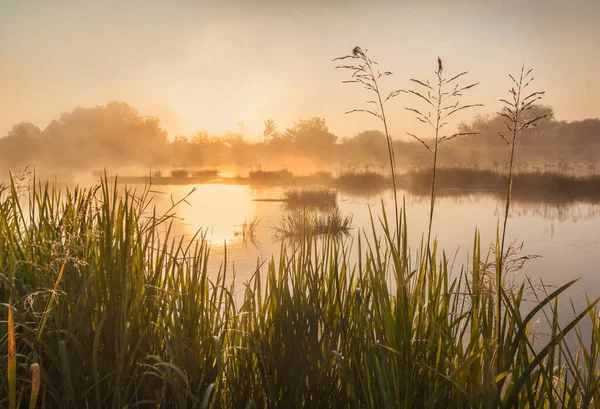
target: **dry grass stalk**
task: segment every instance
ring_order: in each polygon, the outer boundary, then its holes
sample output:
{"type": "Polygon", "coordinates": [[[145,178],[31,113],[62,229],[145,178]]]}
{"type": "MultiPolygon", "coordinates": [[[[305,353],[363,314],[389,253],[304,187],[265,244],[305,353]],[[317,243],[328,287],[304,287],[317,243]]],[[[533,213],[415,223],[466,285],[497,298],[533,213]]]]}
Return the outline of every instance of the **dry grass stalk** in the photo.
{"type": "Polygon", "coordinates": [[[415,134],[407,132],[407,134],[417,140],[430,151],[433,156],[432,161],[433,174],[431,184],[431,196],[429,222],[427,238],[427,255],[430,255],[430,245],[433,215],[436,195],[436,175],[439,145],[461,136],[478,134],[474,132],[457,132],[443,133],[448,124],[447,120],[457,113],[475,107],[483,106],[480,104],[462,104],[460,99],[465,92],[479,84],[474,82],[464,86],[457,81],[469,73],[467,71],[454,75],[448,78],[444,76],[444,70],[442,60],[438,56],[437,61],[437,68],[434,72],[436,81],[432,84],[428,80],[410,79],[412,83],[416,84],[417,89],[401,90],[415,97],[418,101],[426,104],[426,109],[419,109],[412,107],[406,107],[405,109],[415,114],[417,120],[431,128],[435,134],[432,146],[428,143],[426,139],[415,134]]]}
{"type": "Polygon", "coordinates": [[[354,109],[346,112],[346,114],[358,112],[366,113],[379,119],[383,123],[384,127],[388,151],[388,156],[394,193],[395,221],[397,243],[400,243],[400,220],[396,187],[396,166],[392,140],[389,131],[384,107],[387,102],[400,94],[402,90],[396,90],[391,92],[384,98],[381,91],[379,81],[382,78],[393,74],[389,71],[379,71],[377,62],[368,57],[366,48],[364,51],[358,46],[353,48],[351,54],[333,59],[336,61],[343,61],[348,60],[352,63],[338,66],[335,68],[349,70],[351,73],[351,78],[341,82],[346,83],[355,83],[360,85],[375,96],[375,99],[370,99],[365,102],[373,105],[374,109],[354,109]]]}

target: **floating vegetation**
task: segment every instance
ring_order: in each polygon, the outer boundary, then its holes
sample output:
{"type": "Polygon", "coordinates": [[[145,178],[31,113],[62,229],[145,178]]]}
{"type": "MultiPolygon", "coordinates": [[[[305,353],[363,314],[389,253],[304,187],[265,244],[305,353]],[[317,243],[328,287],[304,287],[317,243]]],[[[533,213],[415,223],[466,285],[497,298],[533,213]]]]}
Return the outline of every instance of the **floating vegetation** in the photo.
{"type": "Polygon", "coordinates": [[[335,189],[321,188],[296,188],[294,189],[284,191],[283,195],[283,199],[285,202],[287,208],[292,209],[302,207],[310,207],[325,211],[333,209],[337,206],[337,192],[335,189]]]}
{"type": "Polygon", "coordinates": [[[186,169],[174,169],[170,171],[171,177],[176,178],[185,178],[189,177],[189,171],[186,169]]]}
{"type": "Polygon", "coordinates": [[[361,171],[353,171],[340,174],[333,182],[335,187],[344,192],[352,195],[363,196],[371,196],[379,194],[385,190],[390,188],[390,179],[377,172],[365,170],[361,171]]]}
{"type": "Polygon", "coordinates": [[[273,227],[275,234],[275,238],[280,240],[292,238],[296,239],[324,235],[329,235],[333,237],[349,236],[352,224],[352,215],[343,216],[337,208],[331,212],[323,213],[312,211],[306,208],[284,213],[281,217],[277,225],[273,227]]]}
{"type": "Polygon", "coordinates": [[[195,170],[192,174],[193,176],[198,177],[217,177],[221,174],[220,173],[219,169],[213,168],[215,169],[205,169],[195,170]]]}
{"type": "Polygon", "coordinates": [[[273,171],[266,171],[259,169],[257,170],[253,170],[249,172],[249,178],[251,182],[255,183],[278,184],[283,183],[287,183],[293,179],[293,173],[286,169],[282,169],[273,171]]]}

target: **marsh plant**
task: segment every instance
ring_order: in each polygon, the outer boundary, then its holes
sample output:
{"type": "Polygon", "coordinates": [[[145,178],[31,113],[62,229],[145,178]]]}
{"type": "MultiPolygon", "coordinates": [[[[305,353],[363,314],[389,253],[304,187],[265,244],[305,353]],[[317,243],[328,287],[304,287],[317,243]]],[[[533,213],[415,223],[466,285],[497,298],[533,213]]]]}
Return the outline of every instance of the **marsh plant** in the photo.
{"type": "Polygon", "coordinates": [[[479,84],[471,83],[462,86],[459,81],[469,73],[465,71],[449,77],[445,75],[442,61],[438,56],[437,63],[437,68],[434,72],[434,81],[415,79],[410,80],[417,88],[402,91],[415,97],[425,108],[406,107],[405,109],[415,114],[417,120],[427,126],[432,133],[433,138],[408,132],[406,133],[421,143],[432,154],[432,171],[429,220],[426,243],[427,255],[429,253],[437,184],[436,176],[439,154],[439,148],[442,143],[452,140],[458,137],[477,134],[474,132],[446,132],[448,121],[457,113],[474,107],[483,106],[479,104],[464,104],[460,101],[465,92],[479,84]]]}
{"type": "Polygon", "coordinates": [[[378,62],[371,59],[367,54],[368,49],[363,51],[360,46],[355,46],[350,54],[340,57],[334,59],[334,61],[349,61],[349,63],[337,66],[336,68],[346,70],[351,73],[350,78],[341,82],[345,83],[358,84],[368,91],[373,98],[366,101],[368,108],[353,109],[345,113],[365,113],[373,116],[379,119],[383,123],[387,146],[390,171],[394,195],[395,225],[395,234],[399,244],[400,226],[399,211],[396,184],[396,163],[391,135],[389,131],[385,110],[385,104],[392,99],[398,96],[402,92],[398,89],[391,92],[386,96],[380,87],[380,80],[384,77],[392,75],[391,71],[380,71],[378,67],[378,62]]]}
{"type": "MultiPolygon", "coordinates": [[[[501,332],[501,304],[503,275],[505,267],[504,257],[507,222],[511,204],[516,141],[520,133],[531,127],[535,127],[537,123],[548,115],[532,115],[537,102],[543,97],[545,91],[532,91],[530,87],[535,78],[532,69],[525,71],[524,64],[517,79],[509,73],[509,77],[512,83],[509,92],[511,98],[499,100],[503,105],[503,109],[497,114],[505,119],[507,132],[498,132],[499,136],[506,142],[510,149],[510,158],[508,170],[508,178],[505,207],[499,251],[496,252],[496,287],[497,291],[496,300],[496,332],[501,332]]],[[[498,370],[502,370],[502,356],[498,354],[498,370]]],[[[498,336],[500,342],[503,336],[498,336]]]]}
{"type": "Polygon", "coordinates": [[[292,209],[307,207],[315,208],[324,211],[335,209],[337,206],[337,192],[335,189],[323,188],[295,188],[286,190],[283,193],[283,199],[287,208],[292,209]]]}
{"type": "Polygon", "coordinates": [[[245,245],[249,243],[253,244],[256,248],[258,245],[256,230],[261,220],[255,217],[250,220],[245,220],[242,224],[235,227],[240,228],[234,231],[234,236],[241,237],[243,242],[245,245]]]}
{"type": "MultiPolygon", "coordinates": [[[[351,257],[351,242],[335,239],[332,226],[341,232],[350,228],[348,218],[338,214],[326,220],[295,213],[281,224],[281,232],[302,232],[292,247],[283,245],[280,257],[258,266],[241,291],[237,291],[226,257],[220,268],[209,270],[209,245],[200,232],[188,241],[171,235],[177,200],[164,215],[153,211],[150,186],[139,192],[128,190],[123,194],[104,177],[100,185],[91,189],[65,189],[33,183],[25,199],[14,183],[0,190],[0,298],[0,339],[0,407],[39,407],[43,409],[152,407],[169,408],[454,408],[593,408],[600,402],[600,321],[596,307],[600,299],[592,300],[567,323],[559,322],[558,297],[576,283],[575,279],[557,288],[537,290],[530,282],[504,287],[504,280],[497,281],[497,292],[489,291],[489,265],[495,266],[497,279],[512,265],[496,250],[496,264],[489,261],[493,249],[482,252],[479,232],[474,235],[471,264],[453,276],[445,253],[423,243],[418,251],[429,256],[412,258],[408,248],[406,212],[395,209],[396,225],[389,224],[384,205],[381,210],[381,233],[361,231],[356,240],[358,259],[351,257]],[[32,294],[51,289],[42,313],[30,307],[32,294]],[[548,335],[538,345],[532,329],[539,316],[548,324],[548,335]],[[575,349],[566,340],[574,332],[575,349]],[[588,337],[577,326],[585,321],[588,337]],[[525,306],[526,290],[534,299],[525,306]]],[[[514,111],[508,105],[507,119],[512,118],[512,157],[518,132],[536,122],[524,116],[530,101],[541,96],[519,97],[529,75],[523,73],[514,92],[514,111]]],[[[380,96],[372,63],[358,47],[353,54],[361,83],[380,96]]],[[[448,94],[441,89],[459,77],[443,80],[441,61],[438,66],[437,121],[460,105],[444,112],[442,101],[448,94]]],[[[437,124],[435,147],[445,140],[437,124]]],[[[393,152],[390,148],[390,166],[395,179],[393,152]]],[[[501,247],[498,233],[495,248],[501,247]]]]}
{"type": "Polygon", "coordinates": [[[325,236],[329,236],[336,238],[349,236],[352,224],[352,215],[344,215],[336,208],[324,213],[315,211],[316,210],[305,207],[284,213],[277,224],[273,227],[274,233],[274,237],[279,240],[288,239],[304,239],[308,237],[325,236]]]}
{"type": "Polygon", "coordinates": [[[327,235],[319,239],[307,234],[290,246],[282,246],[281,256],[258,267],[250,280],[237,290],[227,260],[216,270],[209,269],[209,246],[202,236],[187,242],[171,235],[171,219],[153,214],[148,190],[122,195],[104,180],[99,189],[73,191],[38,185],[23,208],[15,188],[6,189],[0,199],[0,297],[10,302],[0,304],[0,407],[32,407],[44,409],[150,407],[189,408],[261,408],[265,407],[438,408],[590,408],[599,400],[600,374],[598,370],[600,325],[594,301],[565,325],[559,324],[557,297],[573,285],[574,280],[548,294],[541,292],[527,315],[521,314],[527,282],[501,293],[507,313],[503,318],[503,372],[498,372],[494,363],[499,348],[493,337],[493,296],[481,284],[487,259],[475,234],[472,268],[453,278],[446,256],[432,247],[431,263],[409,257],[406,224],[401,233],[401,247],[397,247],[383,210],[383,237],[362,233],[355,243],[359,258],[353,259],[349,242],[327,235]],[[51,269],[56,251],[46,243],[73,236],[70,261],[51,269]],[[23,301],[40,288],[55,290],[61,296],[49,297],[41,315],[23,301]],[[531,330],[538,313],[548,313],[549,341],[537,346],[531,330]],[[569,353],[566,335],[575,330],[578,352],[569,353]],[[584,319],[592,337],[585,337],[576,328],[584,319]]]}

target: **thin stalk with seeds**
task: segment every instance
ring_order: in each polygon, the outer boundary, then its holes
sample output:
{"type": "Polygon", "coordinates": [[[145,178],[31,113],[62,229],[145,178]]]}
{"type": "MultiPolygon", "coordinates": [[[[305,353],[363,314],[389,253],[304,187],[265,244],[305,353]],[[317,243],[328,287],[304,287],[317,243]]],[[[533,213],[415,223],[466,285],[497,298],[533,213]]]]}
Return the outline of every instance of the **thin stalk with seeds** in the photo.
{"type": "Polygon", "coordinates": [[[437,85],[433,87],[428,80],[411,79],[419,88],[415,90],[402,90],[401,92],[408,93],[427,104],[427,112],[413,107],[406,107],[405,109],[415,114],[417,120],[431,128],[434,133],[434,142],[431,148],[424,137],[420,137],[413,133],[405,132],[419,142],[432,153],[432,174],[429,217],[426,246],[426,253],[428,260],[431,255],[430,245],[437,184],[436,177],[438,158],[438,148],[441,143],[463,136],[479,134],[475,132],[459,132],[447,134],[440,136],[443,128],[448,124],[446,120],[458,112],[475,107],[479,107],[483,104],[461,104],[460,99],[464,92],[474,87],[479,83],[472,83],[463,87],[456,81],[469,72],[462,72],[449,78],[443,77],[444,70],[441,58],[437,57],[437,69],[434,73],[436,77],[437,85]]]}
{"type": "Polygon", "coordinates": [[[344,83],[354,83],[362,85],[365,89],[376,94],[377,100],[367,100],[367,104],[374,104],[378,109],[352,109],[345,114],[363,112],[373,116],[382,121],[384,128],[386,138],[394,198],[396,241],[399,247],[400,241],[400,219],[396,186],[396,166],[392,140],[389,131],[384,107],[385,103],[399,95],[401,91],[399,90],[392,91],[385,99],[382,98],[379,80],[383,77],[393,74],[389,71],[380,72],[377,68],[378,63],[367,56],[367,50],[363,50],[358,46],[353,49],[351,54],[336,58],[332,61],[352,60],[354,63],[338,66],[335,68],[348,70],[352,72],[350,80],[341,81],[344,83]]]}
{"type": "MultiPolygon", "coordinates": [[[[510,156],[506,199],[499,254],[497,255],[496,276],[496,302],[495,306],[496,322],[496,334],[499,344],[499,350],[502,351],[502,340],[501,327],[502,315],[501,306],[502,302],[501,298],[503,273],[505,241],[507,227],[507,223],[512,197],[513,171],[515,158],[515,148],[518,135],[523,131],[531,127],[535,127],[539,121],[548,115],[532,115],[533,110],[536,106],[536,102],[542,98],[544,91],[536,91],[528,93],[528,89],[535,77],[531,68],[526,72],[523,64],[518,81],[509,73],[512,85],[509,91],[513,100],[499,99],[504,108],[497,114],[505,119],[505,124],[509,132],[508,136],[501,132],[497,133],[510,148],[510,156]]],[[[502,357],[500,351],[497,357],[497,371],[502,372],[502,357]]]]}

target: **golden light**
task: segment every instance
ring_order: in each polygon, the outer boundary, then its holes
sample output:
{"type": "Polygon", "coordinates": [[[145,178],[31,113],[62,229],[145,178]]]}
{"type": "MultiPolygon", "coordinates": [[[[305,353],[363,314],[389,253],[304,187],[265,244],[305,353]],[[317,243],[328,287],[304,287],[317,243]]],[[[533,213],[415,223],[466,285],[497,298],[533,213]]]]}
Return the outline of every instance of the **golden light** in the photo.
{"type": "MultiPolygon", "coordinates": [[[[213,247],[232,243],[241,240],[233,234],[241,229],[241,225],[247,220],[251,220],[253,216],[251,192],[247,186],[216,184],[196,185],[196,191],[190,195],[187,201],[189,205],[184,203],[179,207],[177,214],[183,219],[177,225],[182,229],[181,234],[192,235],[201,227],[206,233],[206,237],[211,243],[213,247]]],[[[182,198],[190,191],[190,186],[170,186],[169,190],[173,193],[174,200],[182,198]]]]}

